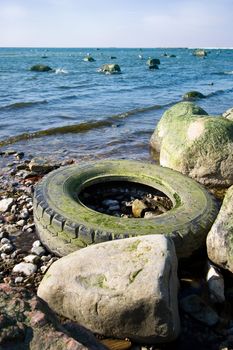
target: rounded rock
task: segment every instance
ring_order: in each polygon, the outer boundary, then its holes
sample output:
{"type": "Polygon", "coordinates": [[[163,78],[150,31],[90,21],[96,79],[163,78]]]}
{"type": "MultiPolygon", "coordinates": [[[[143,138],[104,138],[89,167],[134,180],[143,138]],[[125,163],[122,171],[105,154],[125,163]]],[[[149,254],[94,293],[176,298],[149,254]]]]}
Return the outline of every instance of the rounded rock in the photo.
{"type": "Polygon", "coordinates": [[[31,263],[22,262],[14,266],[13,271],[15,273],[21,273],[27,276],[29,276],[33,274],[37,271],[37,267],[36,265],[31,263]]]}

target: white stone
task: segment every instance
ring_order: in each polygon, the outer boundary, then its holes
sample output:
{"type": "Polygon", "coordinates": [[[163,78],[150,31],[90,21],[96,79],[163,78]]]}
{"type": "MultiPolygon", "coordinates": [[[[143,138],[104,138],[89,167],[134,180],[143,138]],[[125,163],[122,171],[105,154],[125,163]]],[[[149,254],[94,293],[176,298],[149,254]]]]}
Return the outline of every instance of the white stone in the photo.
{"type": "Polygon", "coordinates": [[[32,247],[31,252],[36,255],[39,256],[41,256],[45,254],[46,253],[45,249],[41,246],[37,246],[39,247],[32,247]]]}
{"type": "Polygon", "coordinates": [[[26,220],[22,219],[18,221],[17,220],[16,225],[23,227],[21,226],[24,226],[25,222],[25,221],[26,220]]]}
{"type": "Polygon", "coordinates": [[[206,279],[208,286],[210,294],[211,299],[213,302],[222,303],[225,301],[224,288],[224,280],[222,275],[219,271],[213,264],[209,263],[208,264],[208,269],[206,279]]]}
{"type": "Polygon", "coordinates": [[[31,263],[22,262],[14,266],[13,271],[13,272],[17,273],[21,273],[27,276],[29,276],[36,272],[37,271],[37,267],[36,265],[31,263]]]}
{"type": "Polygon", "coordinates": [[[77,251],[58,260],[51,266],[45,275],[38,289],[38,295],[47,302],[50,307],[59,314],[74,320],[94,332],[110,337],[129,338],[134,341],[147,343],[166,342],[176,338],[180,330],[177,300],[178,281],[177,276],[177,260],[173,242],[163,235],[148,235],[97,244],[77,251]]]}
{"type": "Polygon", "coordinates": [[[37,264],[40,259],[38,255],[31,254],[26,256],[23,258],[24,261],[28,263],[37,264]]]}
{"type": "Polygon", "coordinates": [[[33,242],[32,247],[37,247],[41,246],[41,244],[40,240],[37,240],[33,242]]]}
{"type": "Polygon", "coordinates": [[[42,265],[40,269],[43,274],[48,270],[49,266],[47,266],[43,265],[43,267],[42,265]]]}
{"type": "Polygon", "coordinates": [[[218,215],[209,233],[208,234],[206,243],[207,247],[207,251],[209,259],[217,265],[225,269],[227,269],[233,273],[233,184],[227,191],[218,215]]]}
{"type": "Polygon", "coordinates": [[[17,284],[23,282],[23,277],[19,276],[15,278],[15,283],[17,284]]]}
{"type": "Polygon", "coordinates": [[[0,212],[5,212],[9,210],[12,205],[14,201],[14,199],[12,198],[6,198],[1,200],[0,201],[0,212]]]}

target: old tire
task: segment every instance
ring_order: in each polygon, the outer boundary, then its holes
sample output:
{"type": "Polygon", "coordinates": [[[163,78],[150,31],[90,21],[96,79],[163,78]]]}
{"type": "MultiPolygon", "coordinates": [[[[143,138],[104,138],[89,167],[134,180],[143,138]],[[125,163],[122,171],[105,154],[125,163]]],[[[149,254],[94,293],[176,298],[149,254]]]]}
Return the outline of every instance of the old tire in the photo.
{"type": "Polygon", "coordinates": [[[44,245],[51,251],[60,256],[68,254],[76,250],[92,244],[115,239],[131,237],[139,235],[158,234],[164,234],[171,237],[175,244],[178,257],[188,257],[196,250],[203,246],[208,232],[217,215],[218,209],[215,201],[209,193],[200,185],[193,180],[175,171],[152,164],[121,160],[119,161],[106,161],[85,165],[75,165],[61,168],[50,173],[37,185],[34,197],[34,218],[39,237],[44,245]],[[84,188],[97,183],[116,180],[134,182],[150,186],[163,192],[173,201],[173,208],[169,211],[152,219],[119,218],[97,212],[86,207],[77,199],[77,195],[84,188]]]}

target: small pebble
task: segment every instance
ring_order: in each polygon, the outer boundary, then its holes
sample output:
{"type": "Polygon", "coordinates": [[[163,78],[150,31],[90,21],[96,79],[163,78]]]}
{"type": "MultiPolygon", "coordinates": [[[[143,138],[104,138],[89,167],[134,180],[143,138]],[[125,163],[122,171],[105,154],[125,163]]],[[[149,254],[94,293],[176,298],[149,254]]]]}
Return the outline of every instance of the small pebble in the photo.
{"type": "Polygon", "coordinates": [[[9,256],[5,253],[1,253],[1,255],[0,255],[2,260],[5,260],[9,258],[9,256]]]}
{"type": "Polygon", "coordinates": [[[48,256],[44,255],[42,257],[41,255],[41,259],[43,262],[47,262],[51,259],[51,255],[46,255],[48,256]]]}
{"type": "Polygon", "coordinates": [[[8,211],[13,204],[14,203],[14,199],[12,198],[5,198],[1,200],[0,201],[0,212],[4,212],[8,211]]]}
{"type": "Polygon", "coordinates": [[[118,205],[119,207],[119,202],[117,200],[107,199],[105,200],[103,200],[102,203],[105,207],[108,207],[118,205]]]}
{"type": "Polygon", "coordinates": [[[27,219],[29,217],[29,213],[27,209],[26,209],[22,210],[22,211],[19,216],[19,217],[23,219],[27,219]]]}
{"type": "Polygon", "coordinates": [[[21,226],[24,226],[25,222],[25,221],[26,220],[22,219],[18,221],[17,220],[16,225],[23,227],[21,226]]]}
{"type": "Polygon", "coordinates": [[[4,244],[8,244],[6,243],[11,244],[11,241],[7,238],[2,238],[1,241],[2,246],[4,244]]]}
{"type": "Polygon", "coordinates": [[[41,245],[41,244],[40,240],[37,240],[33,242],[32,247],[40,247],[41,245]]]}
{"type": "Polygon", "coordinates": [[[40,257],[37,255],[31,254],[26,256],[22,259],[26,262],[29,263],[36,264],[40,261],[40,257]]]}
{"type": "Polygon", "coordinates": [[[43,274],[48,270],[49,266],[47,266],[43,265],[43,267],[42,265],[40,269],[43,274]]]}
{"type": "Polygon", "coordinates": [[[120,208],[119,204],[115,204],[117,205],[113,205],[108,208],[109,211],[116,211],[120,210],[120,208]]]}
{"type": "Polygon", "coordinates": [[[14,259],[18,254],[22,253],[21,249],[17,249],[11,254],[11,258],[14,259]]]}
{"type": "Polygon", "coordinates": [[[46,253],[45,249],[41,246],[37,246],[39,247],[32,247],[31,252],[39,256],[41,256],[45,254],[46,253]]]}
{"type": "Polygon", "coordinates": [[[21,276],[19,276],[15,278],[15,284],[22,283],[23,281],[23,277],[21,276]]]}
{"type": "Polygon", "coordinates": [[[13,272],[17,273],[21,273],[27,276],[29,276],[36,272],[37,271],[37,267],[36,265],[31,263],[22,262],[14,266],[13,271],[13,272]]]}
{"type": "Polygon", "coordinates": [[[0,252],[2,253],[6,253],[7,254],[13,251],[14,248],[13,247],[11,243],[7,243],[3,244],[0,248],[0,252]]]}

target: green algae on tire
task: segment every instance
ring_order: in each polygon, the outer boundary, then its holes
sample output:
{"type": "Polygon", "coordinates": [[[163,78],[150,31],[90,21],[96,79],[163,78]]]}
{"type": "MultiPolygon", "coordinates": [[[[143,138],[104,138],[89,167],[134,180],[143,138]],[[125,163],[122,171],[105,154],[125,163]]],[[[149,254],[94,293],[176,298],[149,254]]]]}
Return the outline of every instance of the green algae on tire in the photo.
{"type": "Polygon", "coordinates": [[[60,256],[66,255],[78,249],[94,244],[110,240],[153,234],[164,234],[174,241],[178,257],[188,257],[196,250],[202,247],[205,243],[206,236],[216,217],[218,211],[216,202],[210,194],[200,185],[193,180],[173,170],[152,164],[133,161],[116,160],[114,161],[104,161],[82,165],[74,165],[61,168],[51,172],[36,186],[34,197],[34,218],[39,237],[44,245],[51,251],[60,256]],[[86,188],[92,185],[113,181],[123,181],[150,186],[166,194],[172,200],[173,208],[167,212],[150,219],[123,218],[112,216],[98,212],[86,207],[79,199],[78,194],[86,188]]]}

